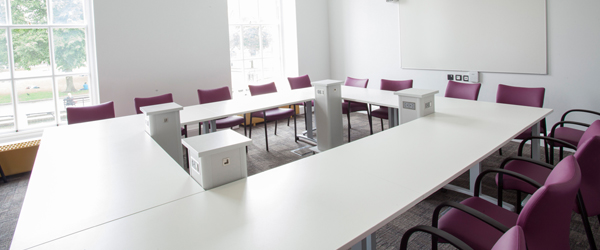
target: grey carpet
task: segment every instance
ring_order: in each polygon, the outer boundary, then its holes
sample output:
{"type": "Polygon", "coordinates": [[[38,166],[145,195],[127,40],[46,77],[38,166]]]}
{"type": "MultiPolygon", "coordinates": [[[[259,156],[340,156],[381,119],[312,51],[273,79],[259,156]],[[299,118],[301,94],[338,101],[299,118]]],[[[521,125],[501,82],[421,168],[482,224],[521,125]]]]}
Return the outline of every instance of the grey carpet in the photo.
{"type": "MultiPolygon", "coordinates": [[[[269,152],[265,151],[264,128],[262,124],[256,125],[253,129],[253,145],[249,146],[248,159],[248,174],[253,175],[311,155],[299,156],[291,151],[310,144],[302,142],[294,142],[293,123],[288,127],[285,121],[280,121],[278,125],[278,134],[274,135],[274,122],[268,123],[269,152]]],[[[398,249],[401,236],[407,229],[416,225],[431,223],[431,215],[435,207],[442,202],[447,200],[460,201],[468,197],[468,196],[450,191],[440,190],[381,228],[376,233],[377,248],[382,250],[389,249],[398,249]]],[[[26,173],[9,177],[9,183],[0,183],[0,250],[9,248],[25,194],[30,174],[26,173]]],[[[583,227],[580,216],[573,212],[570,237],[572,249],[589,249],[587,239],[583,227]]],[[[351,137],[353,141],[369,135],[369,128],[366,115],[361,113],[353,113],[351,117],[352,128],[351,137]]],[[[512,142],[503,147],[504,153],[501,157],[497,152],[490,156],[481,163],[483,170],[498,167],[502,160],[507,156],[516,154],[518,143],[512,142]]],[[[410,249],[425,249],[430,247],[429,236],[418,233],[411,238],[410,249]]],[[[495,185],[491,176],[483,180],[483,193],[496,198],[495,185]]],[[[596,242],[600,242],[600,227],[597,218],[590,217],[592,229],[596,237],[596,242]]],[[[451,183],[460,186],[467,187],[469,178],[468,173],[465,173],[451,183]]],[[[516,197],[512,192],[505,192],[505,200],[513,205],[516,197]]],[[[374,133],[381,132],[380,119],[374,119],[373,124],[374,133]]],[[[298,116],[298,131],[304,130],[304,117],[298,116]]],[[[439,244],[441,249],[453,249],[449,245],[439,244]]],[[[243,127],[235,130],[243,135],[243,127]]],[[[344,116],[344,129],[348,126],[344,116]]],[[[387,121],[384,119],[384,126],[387,130],[387,121]]],[[[344,139],[346,141],[346,131],[344,130],[344,139]]],[[[529,147],[524,151],[529,153],[529,147]]]]}

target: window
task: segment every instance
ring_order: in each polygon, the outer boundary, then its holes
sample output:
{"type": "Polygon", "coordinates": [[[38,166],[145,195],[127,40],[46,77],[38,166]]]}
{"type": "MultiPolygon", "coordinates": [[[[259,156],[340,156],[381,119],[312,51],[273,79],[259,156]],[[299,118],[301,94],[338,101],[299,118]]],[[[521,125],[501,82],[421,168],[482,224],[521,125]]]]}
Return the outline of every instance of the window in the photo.
{"type": "Polygon", "coordinates": [[[89,0],[0,0],[0,134],[62,124],[66,124],[66,108],[72,106],[84,106],[92,104],[91,98],[94,84],[91,83],[88,37],[90,31],[88,23],[89,0]]]}
{"type": "Polygon", "coordinates": [[[281,24],[280,17],[281,9],[279,0],[228,0],[229,18],[229,30],[232,83],[232,90],[235,95],[248,95],[248,85],[266,83],[274,81],[283,75],[281,36],[281,24]]]}

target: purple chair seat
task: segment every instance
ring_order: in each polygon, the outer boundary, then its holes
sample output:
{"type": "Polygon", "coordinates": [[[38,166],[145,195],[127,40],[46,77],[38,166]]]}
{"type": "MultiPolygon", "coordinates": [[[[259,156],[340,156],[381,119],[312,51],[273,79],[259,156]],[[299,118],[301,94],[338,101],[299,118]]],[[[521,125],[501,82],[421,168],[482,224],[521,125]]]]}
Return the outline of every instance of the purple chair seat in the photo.
{"type": "MultiPolygon", "coordinates": [[[[501,236],[501,233],[497,227],[489,224],[476,221],[464,212],[458,210],[459,206],[473,209],[484,214],[506,227],[519,226],[523,229],[528,249],[569,249],[570,242],[569,238],[572,204],[576,199],[582,176],[577,160],[572,156],[568,156],[559,163],[551,172],[543,186],[536,190],[520,214],[514,213],[476,197],[470,198],[455,206],[440,218],[437,219],[441,210],[448,204],[443,204],[435,209],[433,221],[433,225],[455,236],[475,249],[491,249],[501,236]]],[[[504,170],[485,170],[478,178],[475,189],[475,193],[478,197],[480,186],[481,176],[492,172],[506,171],[505,176],[511,172],[504,170]]]]}
{"type": "MultiPolygon", "coordinates": [[[[584,133],[584,131],[568,127],[559,127],[557,128],[556,128],[552,137],[563,140],[570,143],[574,145],[578,144],[581,138],[584,133]]],[[[560,143],[554,143],[554,146],[559,147],[563,147],[564,145],[560,143]]]]}
{"type": "Polygon", "coordinates": [[[263,114],[263,111],[255,112],[252,113],[252,117],[264,118],[264,114],[265,116],[265,113],[269,120],[278,120],[285,119],[289,117],[294,115],[294,113],[295,113],[293,109],[275,108],[273,109],[265,110],[263,114]]]}
{"type": "MultiPolygon", "coordinates": [[[[529,162],[521,161],[512,161],[505,165],[505,169],[519,173],[531,178],[539,183],[544,183],[549,174],[550,174],[551,170],[529,162]]],[[[509,176],[503,176],[503,189],[512,190],[519,190],[526,193],[531,194],[535,192],[537,188],[531,185],[516,178],[509,176]]],[[[498,183],[498,175],[496,175],[496,183],[498,183]]]]}
{"type": "Polygon", "coordinates": [[[371,111],[371,115],[378,118],[383,119],[388,119],[388,108],[386,107],[381,107],[381,108],[371,111]]]}
{"type": "MultiPolygon", "coordinates": [[[[503,234],[499,231],[491,227],[487,224],[476,218],[456,209],[452,209],[439,219],[438,228],[451,234],[462,240],[475,249],[491,249],[503,234]]],[[[494,204],[477,197],[470,197],[460,203],[476,209],[482,212],[508,227],[516,225],[518,215],[494,204]]]]}
{"type": "Polygon", "coordinates": [[[216,125],[217,129],[220,129],[233,127],[242,123],[244,123],[244,118],[240,116],[230,116],[228,117],[216,120],[216,125]]]}
{"type": "Polygon", "coordinates": [[[350,103],[350,108],[352,112],[359,111],[368,111],[368,105],[364,103],[343,101],[345,102],[342,103],[342,112],[343,114],[347,114],[348,112],[348,106],[350,103]]]}

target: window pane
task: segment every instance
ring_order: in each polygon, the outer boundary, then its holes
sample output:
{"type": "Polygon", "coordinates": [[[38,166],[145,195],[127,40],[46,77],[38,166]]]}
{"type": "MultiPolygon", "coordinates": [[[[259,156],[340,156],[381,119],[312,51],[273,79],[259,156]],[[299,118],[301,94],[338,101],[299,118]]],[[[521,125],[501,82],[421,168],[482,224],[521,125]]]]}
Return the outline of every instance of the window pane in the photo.
{"type": "Polygon", "coordinates": [[[0,0],[0,24],[7,24],[6,6],[6,1],[4,0],[0,0]]]}
{"type": "Polygon", "coordinates": [[[240,19],[241,19],[243,23],[257,23],[259,19],[258,16],[258,1],[256,0],[241,0],[239,5],[240,11],[240,19]]]}
{"type": "Polygon", "coordinates": [[[59,94],[58,103],[58,107],[60,114],[60,122],[67,122],[66,111],[66,107],[79,107],[92,105],[89,92],[89,79],[87,75],[78,75],[74,76],[57,77],[56,81],[58,88],[59,94]]]}
{"type": "Polygon", "coordinates": [[[19,129],[50,125],[55,123],[55,117],[53,96],[54,97],[51,78],[42,78],[40,79],[21,80],[15,82],[17,96],[19,129]]]}
{"type": "Polygon", "coordinates": [[[7,42],[6,29],[0,29],[0,79],[5,79],[10,78],[10,72],[8,60],[8,46],[7,42]]]}
{"type": "Polygon", "coordinates": [[[76,72],[87,73],[88,69],[87,64],[85,41],[85,33],[83,29],[78,29],[72,28],[70,29],[64,28],[53,30],[54,37],[55,57],[55,63],[57,72],[65,73],[76,72]]]}
{"type": "Polygon", "coordinates": [[[241,42],[240,38],[241,30],[240,26],[230,26],[229,30],[230,44],[230,56],[232,60],[239,59],[243,58],[242,57],[241,42]]]}
{"type": "Polygon", "coordinates": [[[11,86],[10,81],[0,81],[0,133],[4,132],[13,131],[15,130],[14,123],[14,111],[12,103],[13,103],[11,95],[11,86]]]}
{"type": "Polygon", "coordinates": [[[244,56],[247,57],[255,57],[260,56],[259,50],[260,50],[259,27],[260,26],[245,26],[243,29],[243,38],[244,56]]]}
{"type": "Polygon", "coordinates": [[[278,15],[279,11],[278,10],[277,1],[275,0],[259,0],[259,8],[260,22],[263,23],[277,23],[278,21],[278,15]]]}
{"type": "Polygon", "coordinates": [[[52,6],[53,24],[84,24],[83,8],[83,4],[82,0],[52,0],[52,6]]]}
{"type": "Polygon", "coordinates": [[[272,26],[261,26],[261,35],[263,50],[263,57],[270,57],[279,56],[280,52],[279,43],[280,39],[279,38],[279,31],[277,26],[270,25],[272,26]]]}
{"type": "Polygon", "coordinates": [[[11,0],[11,4],[12,24],[47,24],[47,6],[45,0],[11,0]]]}
{"type": "Polygon", "coordinates": [[[15,70],[15,77],[26,77],[52,75],[49,58],[48,33],[48,29],[12,29],[15,70]]]}

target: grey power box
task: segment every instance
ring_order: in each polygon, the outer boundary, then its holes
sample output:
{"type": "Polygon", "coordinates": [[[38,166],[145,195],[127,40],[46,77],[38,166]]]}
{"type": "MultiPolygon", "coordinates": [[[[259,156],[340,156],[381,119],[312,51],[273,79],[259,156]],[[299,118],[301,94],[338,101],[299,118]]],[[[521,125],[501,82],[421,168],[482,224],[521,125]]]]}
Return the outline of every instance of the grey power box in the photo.
{"type": "Polygon", "coordinates": [[[324,80],[322,81],[312,82],[315,90],[315,114],[317,129],[317,145],[318,151],[324,151],[339,146],[343,144],[343,129],[342,110],[341,87],[342,81],[336,80],[324,80]]]}
{"type": "Polygon", "coordinates": [[[245,147],[251,144],[252,140],[231,130],[225,130],[203,135],[186,138],[181,140],[184,146],[188,149],[189,169],[191,177],[195,180],[206,190],[238,180],[247,177],[247,170],[246,151],[245,147]]]}

